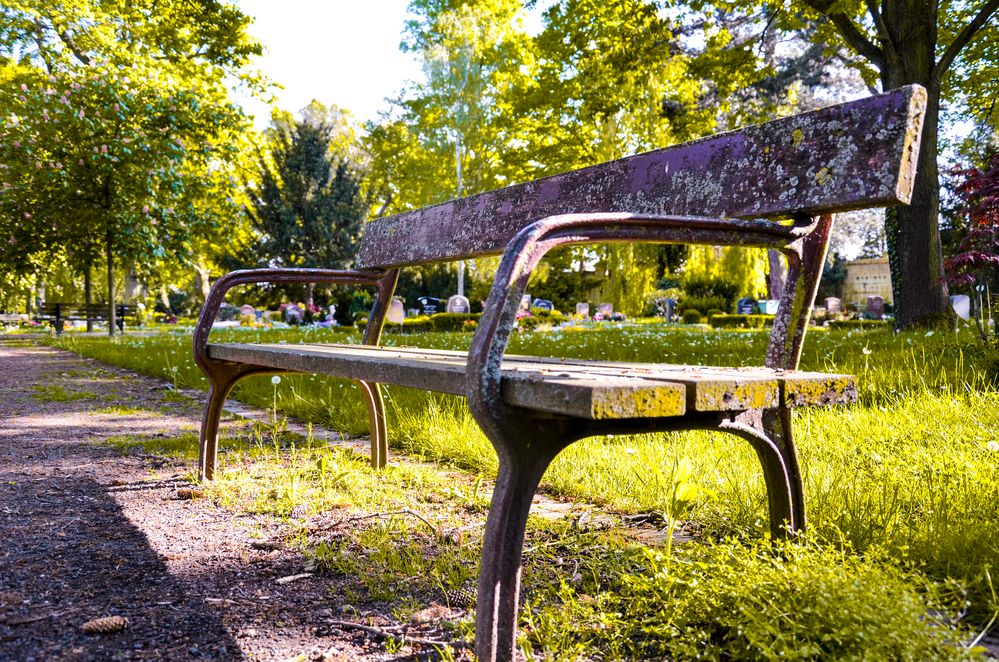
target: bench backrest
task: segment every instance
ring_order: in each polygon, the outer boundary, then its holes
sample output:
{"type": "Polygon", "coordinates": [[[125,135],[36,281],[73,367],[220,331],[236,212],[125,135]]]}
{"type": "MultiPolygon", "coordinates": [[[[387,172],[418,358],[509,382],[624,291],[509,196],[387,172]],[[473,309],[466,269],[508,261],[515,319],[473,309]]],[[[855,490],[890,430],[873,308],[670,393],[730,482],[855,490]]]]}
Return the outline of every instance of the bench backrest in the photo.
{"type": "Polygon", "coordinates": [[[908,86],[890,92],[671,147],[371,221],[364,228],[356,268],[386,268],[498,254],[521,228],[548,216],[567,213],[606,212],[746,218],[785,218],[798,214],[811,215],[908,203],[911,194],[927,93],[920,86],[908,86]]]}

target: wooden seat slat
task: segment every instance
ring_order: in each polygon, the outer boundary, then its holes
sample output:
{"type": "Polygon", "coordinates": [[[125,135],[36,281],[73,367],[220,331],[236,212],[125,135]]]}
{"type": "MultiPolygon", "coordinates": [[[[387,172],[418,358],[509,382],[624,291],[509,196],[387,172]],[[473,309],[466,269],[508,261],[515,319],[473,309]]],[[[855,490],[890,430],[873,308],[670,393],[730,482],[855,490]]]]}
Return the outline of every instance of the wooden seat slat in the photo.
{"type": "MultiPolygon", "coordinates": [[[[588,419],[679,416],[692,411],[739,411],[752,408],[853,402],[857,391],[852,376],[766,369],[647,364],[619,364],[607,361],[591,361],[506,355],[503,362],[503,398],[508,404],[562,414],[577,415],[588,419]]],[[[340,345],[211,344],[208,352],[213,359],[392,384],[459,395],[465,390],[466,355],[461,351],[340,345]]]]}

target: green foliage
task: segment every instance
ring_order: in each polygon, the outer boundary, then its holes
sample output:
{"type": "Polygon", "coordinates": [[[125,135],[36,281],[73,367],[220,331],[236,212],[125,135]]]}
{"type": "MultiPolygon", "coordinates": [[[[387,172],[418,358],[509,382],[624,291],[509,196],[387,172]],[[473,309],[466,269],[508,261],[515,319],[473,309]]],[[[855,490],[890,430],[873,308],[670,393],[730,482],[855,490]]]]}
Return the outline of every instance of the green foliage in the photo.
{"type": "Polygon", "coordinates": [[[361,177],[356,160],[351,160],[348,150],[353,149],[343,113],[335,108],[329,111],[314,101],[300,121],[283,115],[276,116],[268,133],[268,153],[258,159],[259,181],[248,187],[249,208],[255,227],[264,239],[254,250],[257,258],[263,265],[275,264],[304,267],[341,268],[349,266],[356,252],[355,247],[369,204],[361,193],[361,177]]]}
{"type": "Polygon", "coordinates": [[[242,67],[261,48],[244,33],[249,20],[234,6],[221,2],[98,2],[91,0],[25,1],[7,3],[0,11],[0,162],[0,270],[22,274],[39,271],[55,256],[64,255],[77,270],[87,271],[102,253],[108,261],[108,280],[113,284],[113,261],[135,262],[137,272],[151,273],[155,264],[166,270],[166,263],[201,263],[193,254],[226,222],[239,215],[231,166],[247,124],[240,110],[231,103],[227,86],[234,80],[256,85],[242,67]]]}
{"type": "Polygon", "coordinates": [[[531,316],[521,317],[517,322],[518,328],[527,331],[532,331],[542,327],[553,327],[563,323],[567,320],[566,316],[556,311],[540,311],[544,314],[532,314],[531,316]]]}
{"type": "Polygon", "coordinates": [[[699,309],[692,308],[688,308],[681,313],[681,319],[684,324],[701,324],[703,317],[699,309]]]}
{"type": "Polygon", "coordinates": [[[465,322],[472,321],[476,321],[481,317],[481,313],[437,313],[430,317],[433,330],[437,332],[455,332],[469,330],[465,322]]]}
{"type": "Polygon", "coordinates": [[[709,322],[713,328],[762,328],[773,325],[774,316],[761,314],[757,315],[721,314],[722,315],[709,316],[709,322]]]}

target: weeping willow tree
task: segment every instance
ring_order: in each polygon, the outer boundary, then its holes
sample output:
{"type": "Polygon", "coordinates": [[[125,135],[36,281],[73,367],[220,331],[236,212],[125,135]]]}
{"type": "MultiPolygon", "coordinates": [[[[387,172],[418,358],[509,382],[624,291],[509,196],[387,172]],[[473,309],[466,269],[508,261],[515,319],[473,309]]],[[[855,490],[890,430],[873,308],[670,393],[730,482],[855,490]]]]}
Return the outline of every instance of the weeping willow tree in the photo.
{"type": "Polygon", "coordinates": [[[698,278],[715,278],[737,283],[740,287],[739,296],[750,296],[757,299],[766,297],[767,291],[766,277],[769,268],[767,251],[763,249],[728,247],[697,246],[690,249],[684,271],[684,276],[689,279],[698,278]]]}

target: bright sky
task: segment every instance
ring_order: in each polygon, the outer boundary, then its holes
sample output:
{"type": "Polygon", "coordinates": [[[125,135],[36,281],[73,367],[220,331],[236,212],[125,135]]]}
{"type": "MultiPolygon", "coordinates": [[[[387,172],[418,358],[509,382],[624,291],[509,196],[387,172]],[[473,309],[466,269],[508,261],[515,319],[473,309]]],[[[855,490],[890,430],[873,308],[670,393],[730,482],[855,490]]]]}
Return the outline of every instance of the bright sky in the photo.
{"type": "MultiPolygon", "coordinates": [[[[275,90],[277,107],[296,113],[315,99],[326,105],[335,104],[348,109],[361,121],[377,118],[378,112],[389,107],[384,98],[395,96],[408,80],[422,79],[422,71],[414,55],[402,53],[399,49],[408,0],[237,0],[243,12],[255,19],[249,32],[263,44],[265,52],[254,64],[265,76],[284,88],[275,90]]],[[[254,116],[257,128],[266,127],[271,112],[268,105],[252,100],[244,101],[245,110],[254,116]]]]}

